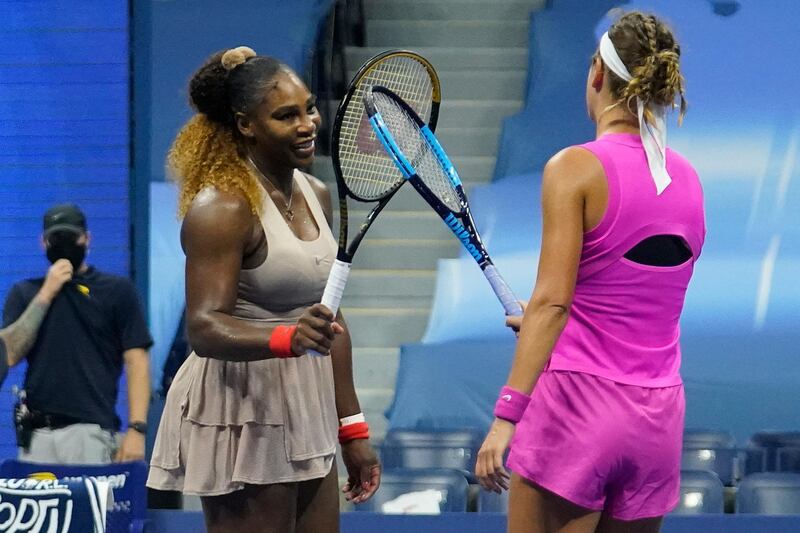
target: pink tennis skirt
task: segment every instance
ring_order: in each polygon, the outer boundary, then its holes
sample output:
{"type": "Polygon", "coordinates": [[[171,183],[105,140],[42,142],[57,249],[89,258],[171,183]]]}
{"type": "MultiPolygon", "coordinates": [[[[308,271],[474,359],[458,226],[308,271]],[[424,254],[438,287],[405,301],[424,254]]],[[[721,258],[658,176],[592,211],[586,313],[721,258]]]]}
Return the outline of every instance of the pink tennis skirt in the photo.
{"type": "Polygon", "coordinates": [[[577,505],[591,510],[602,511],[618,520],[632,520],[661,516],[672,510],[679,501],[681,450],[684,424],[685,402],[683,385],[660,388],[649,388],[622,384],[597,376],[579,372],[546,371],[539,378],[524,416],[517,426],[507,463],[511,470],[544,489],[554,493],[577,505]]]}

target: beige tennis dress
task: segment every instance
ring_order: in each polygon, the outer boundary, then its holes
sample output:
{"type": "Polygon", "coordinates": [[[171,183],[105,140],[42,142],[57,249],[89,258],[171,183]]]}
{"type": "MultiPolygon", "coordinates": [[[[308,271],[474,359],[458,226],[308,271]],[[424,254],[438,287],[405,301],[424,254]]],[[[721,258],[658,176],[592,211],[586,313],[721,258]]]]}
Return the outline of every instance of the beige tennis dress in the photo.
{"type": "MultiPolygon", "coordinates": [[[[192,353],[182,365],[169,389],[152,456],[147,485],[152,488],[205,496],[221,495],[243,488],[244,484],[268,484],[299,481],[323,477],[328,474],[334,462],[338,421],[335,405],[334,383],[330,357],[305,355],[286,359],[270,359],[248,362],[229,362],[192,353]]],[[[241,320],[270,324],[294,324],[307,307],[320,301],[336,252],[336,245],[319,202],[304,174],[296,171],[294,178],[307,203],[319,229],[319,237],[313,241],[302,241],[294,235],[267,193],[265,197],[261,217],[268,244],[268,257],[260,267],[241,272],[234,316],[241,320]]]]}

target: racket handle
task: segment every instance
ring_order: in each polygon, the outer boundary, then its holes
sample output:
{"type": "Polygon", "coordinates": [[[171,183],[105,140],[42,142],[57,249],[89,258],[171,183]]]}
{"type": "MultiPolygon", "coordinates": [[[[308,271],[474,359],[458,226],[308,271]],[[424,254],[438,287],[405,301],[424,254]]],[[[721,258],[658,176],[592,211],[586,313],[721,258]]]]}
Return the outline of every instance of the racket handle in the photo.
{"type": "Polygon", "coordinates": [[[499,273],[493,264],[489,264],[483,271],[493,290],[504,308],[506,315],[515,316],[522,315],[522,308],[511,289],[499,273]]]}
{"type": "Polygon", "coordinates": [[[334,316],[337,314],[341,300],[349,275],[351,267],[351,263],[341,261],[336,259],[330,271],[325,290],[322,297],[321,303],[331,310],[334,316]]]}
{"type": "MultiPolygon", "coordinates": [[[[330,271],[328,279],[321,301],[323,305],[330,309],[335,317],[337,314],[341,300],[349,275],[351,267],[351,263],[341,261],[336,259],[330,271]]],[[[310,349],[307,354],[317,356],[322,355],[310,349]]]]}

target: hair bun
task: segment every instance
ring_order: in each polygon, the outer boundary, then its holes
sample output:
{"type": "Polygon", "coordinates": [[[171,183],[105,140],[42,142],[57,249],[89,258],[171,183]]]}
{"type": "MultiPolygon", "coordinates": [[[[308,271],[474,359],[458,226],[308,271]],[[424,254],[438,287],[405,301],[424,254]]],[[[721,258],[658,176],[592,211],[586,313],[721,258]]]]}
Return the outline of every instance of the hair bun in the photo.
{"type": "Polygon", "coordinates": [[[228,50],[222,55],[221,62],[224,68],[229,71],[237,66],[243,64],[248,59],[257,55],[255,51],[251,48],[246,46],[241,46],[228,50]]]}

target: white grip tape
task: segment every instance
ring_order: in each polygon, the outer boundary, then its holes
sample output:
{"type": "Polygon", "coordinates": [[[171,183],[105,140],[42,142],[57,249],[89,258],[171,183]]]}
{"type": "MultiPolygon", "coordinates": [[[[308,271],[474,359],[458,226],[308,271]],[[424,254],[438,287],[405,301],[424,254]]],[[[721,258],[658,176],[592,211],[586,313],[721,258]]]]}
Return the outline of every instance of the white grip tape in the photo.
{"type": "MultiPolygon", "coordinates": [[[[322,298],[321,303],[331,310],[334,316],[336,316],[349,275],[351,267],[350,263],[343,262],[337,259],[332,266],[326,286],[322,298]]],[[[307,353],[313,356],[319,356],[324,355],[312,350],[308,350],[307,353]]]]}
{"type": "Polygon", "coordinates": [[[326,287],[322,297],[321,303],[331,310],[335,317],[337,313],[341,300],[349,275],[351,268],[351,264],[338,260],[335,260],[330,272],[326,287]]]}
{"type": "Polygon", "coordinates": [[[510,288],[501,276],[494,265],[488,265],[483,271],[492,288],[503,306],[506,314],[512,316],[517,316],[522,314],[522,309],[519,303],[510,288]]]}

